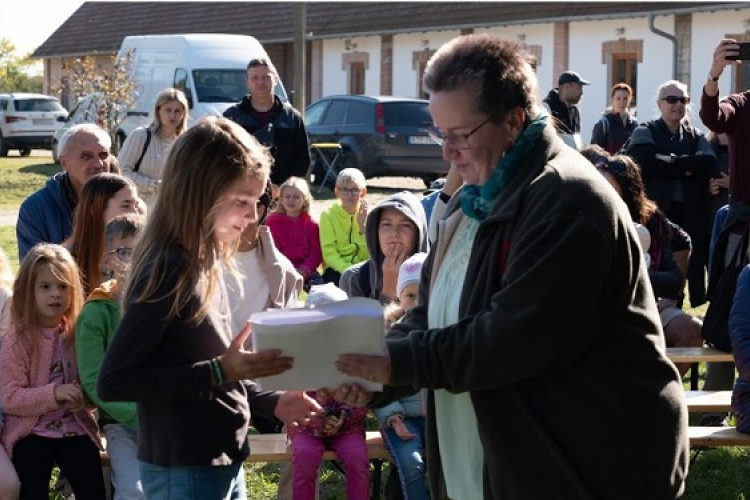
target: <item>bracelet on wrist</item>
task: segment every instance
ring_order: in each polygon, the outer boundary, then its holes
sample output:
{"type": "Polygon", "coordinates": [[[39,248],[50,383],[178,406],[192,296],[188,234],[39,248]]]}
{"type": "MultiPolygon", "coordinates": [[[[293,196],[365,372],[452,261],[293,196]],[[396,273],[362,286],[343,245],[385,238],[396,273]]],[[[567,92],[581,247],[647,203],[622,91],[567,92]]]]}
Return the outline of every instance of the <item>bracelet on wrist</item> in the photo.
{"type": "Polygon", "coordinates": [[[442,202],[447,204],[450,200],[451,199],[451,195],[448,194],[443,191],[440,191],[439,195],[438,193],[438,197],[442,202]]]}
{"type": "Polygon", "coordinates": [[[216,385],[222,385],[225,381],[225,375],[218,358],[212,358],[209,363],[216,385]]]}

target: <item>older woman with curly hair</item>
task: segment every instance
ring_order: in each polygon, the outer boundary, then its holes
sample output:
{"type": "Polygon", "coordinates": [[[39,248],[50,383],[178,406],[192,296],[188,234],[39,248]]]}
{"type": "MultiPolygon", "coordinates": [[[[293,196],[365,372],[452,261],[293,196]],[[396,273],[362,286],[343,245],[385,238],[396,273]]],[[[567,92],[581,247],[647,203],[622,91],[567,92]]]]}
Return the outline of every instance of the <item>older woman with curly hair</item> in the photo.
{"type": "Polygon", "coordinates": [[[432,132],[465,183],[451,198],[422,271],[419,304],[388,332],[385,356],[341,355],[336,362],[340,372],[385,384],[383,393],[369,393],[350,383],[333,390],[340,400],[376,406],[421,388],[427,388],[426,451],[432,498],[475,499],[543,498],[674,499],[683,490],[688,460],[687,415],[679,373],[666,357],[658,312],[631,217],[610,186],[581,155],[561,141],[539,101],[536,77],[522,46],[491,34],[458,37],[440,48],[427,65],[424,77],[435,127],[432,132]]]}

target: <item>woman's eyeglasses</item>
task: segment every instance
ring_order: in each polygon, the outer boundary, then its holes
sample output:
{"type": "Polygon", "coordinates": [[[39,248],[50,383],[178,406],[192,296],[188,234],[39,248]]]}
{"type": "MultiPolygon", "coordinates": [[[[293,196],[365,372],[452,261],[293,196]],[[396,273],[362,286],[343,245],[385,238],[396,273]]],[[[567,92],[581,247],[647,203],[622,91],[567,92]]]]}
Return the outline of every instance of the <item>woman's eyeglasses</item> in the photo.
{"type": "Polygon", "coordinates": [[[690,103],[690,98],[687,96],[677,97],[679,96],[667,96],[663,98],[660,100],[666,101],[668,104],[673,105],[677,103],[678,102],[682,103],[684,105],[688,105],[686,104],[690,103]]]}
{"type": "Polygon", "coordinates": [[[469,132],[466,134],[450,134],[446,135],[443,131],[433,125],[426,130],[431,139],[439,145],[442,146],[445,144],[458,149],[469,149],[470,147],[467,139],[480,129],[486,124],[491,121],[492,117],[489,117],[469,132]]]}
{"type": "Polygon", "coordinates": [[[129,262],[132,260],[133,252],[133,248],[127,247],[121,247],[107,252],[109,254],[116,254],[117,258],[123,262],[129,262]]]}

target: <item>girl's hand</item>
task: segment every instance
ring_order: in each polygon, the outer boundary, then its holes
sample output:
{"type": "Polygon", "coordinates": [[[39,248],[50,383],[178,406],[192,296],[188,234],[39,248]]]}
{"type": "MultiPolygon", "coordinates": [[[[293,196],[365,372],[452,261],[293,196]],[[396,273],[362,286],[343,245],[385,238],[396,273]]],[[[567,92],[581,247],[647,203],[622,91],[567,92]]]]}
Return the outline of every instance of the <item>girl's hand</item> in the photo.
{"type": "Polygon", "coordinates": [[[393,300],[397,299],[397,288],[398,276],[401,265],[409,256],[408,251],[401,243],[394,243],[389,246],[382,265],[383,283],[381,293],[393,300]]]}
{"type": "Polygon", "coordinates": [[[244,346],[251,332],[251,325],[248,321],[242,331],[234,338],[226,352],[219,359],[225,378],[225,382],[233,382],[241,380],[249,380],[276,375],[291,369],[293,362],[293,358],[286,356],[281,356],[281,351],[277,349],[258,352],[244,350],[244,346]]]}
{"type": "Polygon", "coordinates": [[[83,393],[79,384],[75,383],[71,383],[67,384],[61,384],[54,387],[54,395],[55,399],[62,408],[69,409],[78,409],[84,406],[84,402],[83,393]]]}
{"type": "Polygon", "coordinates": [[[357,214],[357,220],[360,231],[360,235],[365,233],[366,220],[369,213],[369,208],[366,199],[362,198],[359,204],[359,208],[357,214]]]}
{"type": "Polygon", "coordinates": [[[332,436],[337,434],[341,429],[346,420],[346,413],[342,411],[338,417],[334,415],[330,415],[325,418],[323,425],[323,429],[324,433],[328,436],[332,436]]]}
{"type": "Polygon", "coordinates": [[[410,440],[415,438],[415,434],[411,433],[400,415],[394,415],[389,418],[388,422],[390,426],[394,429],[395,434],[402,440],[410,440]]]}
{"type": "Polygon", "coordinates": [[[283,421],[289,427],[303,426],[308,424],[311,419],[321,414],[323,410],[316,400],[303,391],[286,391],[281,396],[278,401],[274,412],[276,417],[283,421]]]}

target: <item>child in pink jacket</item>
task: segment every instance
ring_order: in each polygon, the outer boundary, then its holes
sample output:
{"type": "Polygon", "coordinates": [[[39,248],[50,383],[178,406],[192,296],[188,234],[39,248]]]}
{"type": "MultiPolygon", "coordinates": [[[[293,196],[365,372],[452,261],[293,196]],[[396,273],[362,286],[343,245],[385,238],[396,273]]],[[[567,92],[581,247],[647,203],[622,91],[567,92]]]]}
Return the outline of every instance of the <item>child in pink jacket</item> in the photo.
{"type": "Polygon", "coordinates": [[[78,500],[99,500],[106,497],[100,458],[101,445],[92,408],[88,407],[79,383],[74,343],[74,321],[84,302],[78,268],[69,252],[59,245],[42,243],[33,247],[25,257],[14,285],[12,300],[12,324],[5,336],[0,354],[0,394],[6,418],[0,439],[12,461],[21,483],[20,498],[47,498],[52,469],[55,462],[68,479],[78,500]]]}
{"type": "Polygon", "coordinates": [[[280,199],[275,212],[269,215],[266,222],[271,231],[275,244],[279,251],[291,261],[295,268],[303,277],[305,281],[305,290],[309,290],[310,285],[323,283],[322,278],[316,270],[322,261],[322,255],[320,243],[318,225],[309,214],[312,198],[307,182],[303,179],[298,177],[291,177],[280,186],[280,199]]]}

